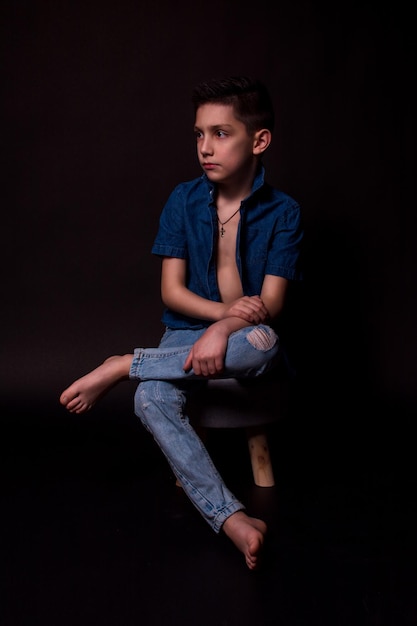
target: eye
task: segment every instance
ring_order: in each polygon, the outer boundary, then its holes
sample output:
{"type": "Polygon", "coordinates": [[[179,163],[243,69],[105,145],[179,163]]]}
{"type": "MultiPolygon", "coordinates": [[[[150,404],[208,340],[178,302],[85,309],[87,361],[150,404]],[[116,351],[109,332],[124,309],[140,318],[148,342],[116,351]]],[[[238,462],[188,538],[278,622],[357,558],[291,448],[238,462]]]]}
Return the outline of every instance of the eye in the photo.
{"type": "Polygon", "coordinates": [[[196,140],[198,140],[202,138],[202,132],[200,131],[196,131],[194,132],[196,140]]]}
{"type": "Polygon", "coordinates": [[[217,130],[216,132],[216,136],[220,138],[222,138],[227,137],[227,133],[225,131],[221,130],[217,130]]]}

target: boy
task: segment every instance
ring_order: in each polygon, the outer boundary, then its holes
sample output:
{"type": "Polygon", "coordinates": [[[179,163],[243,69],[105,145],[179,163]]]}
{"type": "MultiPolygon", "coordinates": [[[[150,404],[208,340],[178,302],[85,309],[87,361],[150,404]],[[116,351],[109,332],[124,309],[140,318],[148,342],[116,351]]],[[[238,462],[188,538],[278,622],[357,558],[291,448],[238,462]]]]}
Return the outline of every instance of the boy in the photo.
{"type": "Polygon", "coordinates": [[[201,83],[194,90],[195,132],[198,158],[204,173],[199,178],[178,185],[171,194],[161,214],[158,232],[151,251],[162,258],[161,294],[165,309],[162,319],[166,329],[158,348],[136,348],[133,354],[111,357],[91,372],[76,381],[61,394],[60,401],[70,412],[79,413],[89,410],[102,395],[122,379],[140,380],[135,397],[135,413],[155,439],[189,498],[216,533],[223,531],[243,554],[249,569],[256,570],[267,529],[264,521],[247,515],[244,507],[227,488],[185,414],[187,393],[191,386],[211,377],[241,377],[261,375],[275,365],[280,355],[279,340],[271,325],[282,311],[289,282],[300,279],[299,252],[302,236],[299,205],[290,197],[265,183],[262,156],[271,143],[274,120],[274,112],[268,92],[261,82],[245,77],[233,77],[201,83]]]}

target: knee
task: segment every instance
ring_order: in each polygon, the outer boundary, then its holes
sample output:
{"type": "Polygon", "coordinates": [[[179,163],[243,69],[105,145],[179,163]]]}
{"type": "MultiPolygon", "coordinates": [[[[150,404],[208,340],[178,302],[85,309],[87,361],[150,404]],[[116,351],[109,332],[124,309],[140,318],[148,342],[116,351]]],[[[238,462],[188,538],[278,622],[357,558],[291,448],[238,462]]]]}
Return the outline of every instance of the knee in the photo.
{"type": "Polygon", "coordinates": [[[152,394],[151,385],[147,384],[147,382],[141,382],[138,386],[135,393],[134,400],[134,413],[141,421],[145,426],[147,421],[146,416],[148,412],[147,410],[151,402],[151,398],[152,394]]]}
{"type": "Polygon", "coordinates": [[[274,330],[268,326],[262,325],[253,327],[246,336],[248,342],[257,350],[264,352],[268,351],[278,344],[278,337],[274,330]]]}
{"type": "Polygon", "coordinates": [[[168,420],[175,419],[177,415],[182,415],[185,402],[185,394],[173,384],[167,381],[157,380],[150,380],[148,381],[142,381],[137,388],[134,399],[134,410],[136,415],[147,429],[152,431],[162,425],[168,420]]]}

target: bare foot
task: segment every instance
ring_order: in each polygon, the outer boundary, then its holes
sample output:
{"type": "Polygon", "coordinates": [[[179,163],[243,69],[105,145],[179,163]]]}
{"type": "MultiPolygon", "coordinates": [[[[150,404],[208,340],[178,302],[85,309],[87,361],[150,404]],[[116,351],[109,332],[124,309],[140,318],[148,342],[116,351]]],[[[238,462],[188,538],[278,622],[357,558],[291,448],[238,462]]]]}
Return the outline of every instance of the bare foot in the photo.
{"type": "Polygon", "coordinates": [[[238,511],[229,517],[224,523],[222,527],[225,533],[233,542],[240,551],[244,554],[247,565],[249,569],[254,570],[259,566],[259,558],[263,545],[267,529],[266,523],[259,519],[250,517],[242,511],[238,511]]]}
{"type": "Polygon", "coordinates": [[[78,414],[90,410],[97,400],[113,387],[118,382],[128,378],[133,355],[128,354],[121,356],[119,355],[110,357],[104,361],[101,365],[84,376],[78,379],[63,392],[60,397],[60,402],[69,412],[78,414]]]}

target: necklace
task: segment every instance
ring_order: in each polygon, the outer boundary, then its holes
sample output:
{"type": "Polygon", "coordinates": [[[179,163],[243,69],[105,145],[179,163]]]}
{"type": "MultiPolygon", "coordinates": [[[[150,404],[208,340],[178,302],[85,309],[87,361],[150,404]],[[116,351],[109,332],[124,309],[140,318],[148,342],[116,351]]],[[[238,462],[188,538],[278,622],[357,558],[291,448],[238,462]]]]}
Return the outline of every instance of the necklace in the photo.
{"type": "Polygon", "coordinates": [[[221,222],[217,213],[217,218],[220,225],[221,226],[220,231],[220,236],[223,238],[224,235],[226,231],[225,232],[224,225],[226,224],[237,214],[240,209],[240,206],[228,219],[223,222],[221,222]]]}

